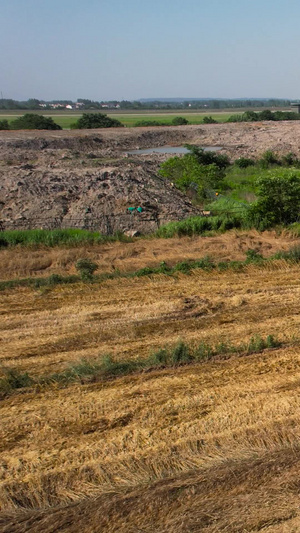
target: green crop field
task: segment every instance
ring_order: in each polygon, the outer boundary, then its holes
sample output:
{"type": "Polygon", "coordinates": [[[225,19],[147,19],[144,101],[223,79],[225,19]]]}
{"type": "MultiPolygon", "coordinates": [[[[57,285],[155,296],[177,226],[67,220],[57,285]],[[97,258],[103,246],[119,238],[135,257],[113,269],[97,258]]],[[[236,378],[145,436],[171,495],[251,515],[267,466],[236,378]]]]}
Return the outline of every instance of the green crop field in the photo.
{"type": "MultiPolygon", "coordinates": [[[[136,125],[136,123],[146,120],[147,121],[154,121],[162,123],[166,125],[171,125],[172,121],[176,116],[180,116],[186,118],[190,124],[202,124],[204,116],[211,116],[219,122],[225,122],[232,113],[228,112],[220,112],[216,113],[212,112],[203,113],[195,112],[182,112],[174,110],[172,112],[156,113],[143,112],[141,113],[106,113],[111,117],[119,120],[124,126],[131,127],[136,125]]],[[[79,119],[82,113],[74,113],[70,112],[50,113],[46,112],[44,113],[38,112],[38,113],[48,117],[52,117],[54,121],[64,129],[69,129],[72,123],[73,123],[79,119]]],[[[7,119],[9,123],[27,112],[13,111],[0,111],[0,120],[7,119]]]]}

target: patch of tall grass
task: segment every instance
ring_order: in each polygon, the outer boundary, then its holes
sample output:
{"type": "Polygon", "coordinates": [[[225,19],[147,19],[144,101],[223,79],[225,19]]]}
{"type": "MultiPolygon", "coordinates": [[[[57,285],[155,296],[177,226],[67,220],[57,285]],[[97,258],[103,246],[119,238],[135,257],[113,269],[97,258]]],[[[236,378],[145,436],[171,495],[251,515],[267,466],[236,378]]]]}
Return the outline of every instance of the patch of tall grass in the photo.
{"type": "Polygon", "coordinates": [[[50,247],[65,245],[76,246],[86,244],[97,244],[105,242],[122,241],[130,242],[133,239],[127,238],[124,234],[119,232],[110,236],[105,236],[97,232],[93,232],[82,229],[56,229],[52,230],[40,229],[32,229],[30,230],[5,230],[0,233],[0,247],[15,246],[15,245],[30,246],[37,246],[42,245],[50,247]]]}
{"type": "MultiPolygon", "coordinates": [[[[98,275],[91,274],[87,277],[80,275],[76,275],[62,276],[57,274],[53,274],[48,277],[38,278],[28,278],[0,281],[0,290],[10,289],[21,286],[26,287],[31,287],[35,289],[51,288],[57,285],[66,284],[72,284],[81,281],[92,283],[98,283],[106,280],[120,278],[128,278],[148,276],[159,274],[169,275],[173,275],[179,272],[188,275],[192,270],[199,269],[210,271],[214,269],[221,271],[231,269],[237,271],[241,270],[250,263],[260,263],[266,261],[263,257],[254,250],[249,249],[246,253],[246,257],[245,261],[233,261],[221,262],[215,263],[208,255],[198,260],[181,261],[172,266],[167,265],[166,261],[162,261],[158,266],[149,267],[145,267],[136,271],[123,273],[117,270],[111,273],[103,273],[98,275]]],[[[275,256],[269,260],[282,258],[275,256]]]]}
{"type": "Polygon", "coordinates": [[[162,238],[170,238],[175,237],[201,235],[210,232],[224,232],[230,229],[235,229],[233,228],[241,229],[243,226],[243,218],[238,215],[222,215],[218,216],[205,217],[199,216],[193,217],[177,222],[172,222],[165,225],[158,229],[155,236],[162,238]]]}
{"type": "Polygon", "coordinates": [[[286,261],[290,261],[294,263],[296,263],[300,262],[300,245],[296,245],[298,246],[293,247],[286,251],[281,251],[276,253],[273,257],[273,259],[283,259],[286,261]]]}
{"type": "Polygon", "coordinates": [[[85,358],[68,366],[65,370],[46,376],[35,378],[25,373],[21,373],[14,369],[4,369],[4,375],[0,380],[0,398],[8,395],[17,390],[30,387],[43,386],[55,384],[67,385],[76,382],[83,383],[122,376],[138,372],[173,367],[178,367],[189,364],[207,361],[214,357],[236,355],[248,355],[261,352],[267,349],[281,347],[281,342],[270,334],[266,338],[256,335],[251,338],[248,343],[234,345],[229,342],[221,342],[211,345],[202,342],[195,346],[190,346],[181,339],[175,346],[162,348],[152,353],[145,359],[124,360],[120,361],[109,355],[105,355],[94,360],[85,358]]]}

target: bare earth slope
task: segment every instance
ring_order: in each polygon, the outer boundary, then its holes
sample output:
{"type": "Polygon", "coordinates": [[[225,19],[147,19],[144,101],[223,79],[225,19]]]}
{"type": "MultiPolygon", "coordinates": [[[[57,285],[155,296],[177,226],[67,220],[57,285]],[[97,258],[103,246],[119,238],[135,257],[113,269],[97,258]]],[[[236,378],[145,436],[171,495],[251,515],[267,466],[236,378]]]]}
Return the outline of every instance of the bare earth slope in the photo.
{"type": "Polygon", "coordinates": [[[3,228],[16,227],[85,227],[111,233],[117,229],[125,230],[138,229],[143,232],[152,231],[162,223],[196,214],[196,210],[185,197],[169,183],[157,176],[159,162],[164,159],[164,155],[127,156],[126,151],[130,149],[192,143],[204,146],[222,146],[230,156],[250,155],[257,156],[267,149],[282,152],[294,151],[299,157],[300,126],[299,122],[251,123],[153,128],[130,128],[82,131],[36,132],[29,131],[15,132],[6,131],[0,132],[0,219],[3,228]],[[143,206],[143,214],[137,218],[127,214],[127,208],[143,206]]]}

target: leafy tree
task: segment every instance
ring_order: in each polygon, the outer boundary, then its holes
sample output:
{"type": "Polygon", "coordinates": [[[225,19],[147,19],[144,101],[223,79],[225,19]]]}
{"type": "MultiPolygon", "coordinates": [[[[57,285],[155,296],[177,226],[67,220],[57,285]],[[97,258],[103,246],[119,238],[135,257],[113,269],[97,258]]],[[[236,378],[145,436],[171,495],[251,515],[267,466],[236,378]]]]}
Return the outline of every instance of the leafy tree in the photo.
{"type": "MultiPolygon", "coordinates": [[[[258,114],[253,111],[247,111],[242,115],[243,121],[257,121],[258,119],[258,114]]],[[[269,119],[264,119],[267,120],[269,119]]]]}
{"type": "Polygon", "coordinates": [[[110,118],[106,114],[100,113],[85,113],[72,125],[72,129],[92,129],[101,128],[120,127],[124,127],[118,120],[110,118]]]}
{"type": "Polygon", "coordinates": [[[8,130],[10,129],[8,121],[5,119],[1,120],[0,121],[0,130],[8,130]]]}
{"type": "Polygon", "coordinates": [[[45,117],[41,115],[35,114],[26,114],[22,116],[11,122],[11,128],[16,130],[21,129],[27,129],[48,130],[61,130],[62,128],[54,122],[51,117],[45,117]]]}
{"type": "Polygon", "coordinates": [[[179,117],[176,117],[172,120],[172,124],[176,126],[177,125],[185,125],[189,124],[188,120],[186,118],[178,116],[179,117]]]}
{"type": "Polygon", "coordinates": [[[248,221],[252,224],[260,229],[264,229],[277,224],[289,224],[298,220],[300,208],[300,172],[292,169],[279,169],[281,170],[269,172],[269,175],[262,177],[257,181],[257,193],[258,199],[256,203],[251,206],[248,212],[248,221]]]}
{"type": "Polygon", "coordinates": [[[259,120],[263,120],[270,121],[275,120],[274,114],[269,110],[267,109],[257,114],[259,119],[259,120]]]}

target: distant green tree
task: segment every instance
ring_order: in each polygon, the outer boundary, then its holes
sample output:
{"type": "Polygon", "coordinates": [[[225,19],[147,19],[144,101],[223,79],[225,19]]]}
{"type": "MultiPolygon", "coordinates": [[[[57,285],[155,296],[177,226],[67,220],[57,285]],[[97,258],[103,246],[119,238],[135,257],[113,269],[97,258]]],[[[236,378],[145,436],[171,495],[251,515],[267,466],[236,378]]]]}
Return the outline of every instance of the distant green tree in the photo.
{"type": "Polygon", "coordinates": [[[210,116],[204,116],[203,120],[203,124],[215,124],[218,122],[210,116]]]}
{"type": "Polygon", "coordinates": [[[30,109],[34,110],[35,109],[40,109],[39,104],[40,104],[40,100],[32,98],[32,99],[27,100],[26,105],[27,103],[27,108],[30,109]]]}
{"type": "Polygon", "coordinates": [[[10,129],[8,121],[5,119],[1,120],[0,121],[0,130],[8,130],[10,129]]]}
{"type": "Polygon", "coordinates": [[[175,117],[172,121],[172,125],[176,125],[174,126],[181,125],[188,125],[189,123],[187,119],[183,117],[177,116],[179,117],[175,117]]]}
{"type": "Polygon", "coordinates": [[[271,111],[267,109],[261,112],[257,113],[258,118],[259,120],[274,121],[275,119],[274,113],[271,111]]]}
{"type": "Polygon", "coordinates": [[[11,122],[10,127],[15,130],[22,129],[26,129],[49,130],[60,130],[62,129],[59,125],[55,123],[51,117],[45,117],[41,115],[35,114],[26,114],[22,116],[11,122]]]}
{"type": "Polygon", "coordinates": [[[118,120],[110,118],[106,114],[100,113],[85,113],[72,125],[72,129],[92,129],[103,128],[120,127],[124,127],[118,120]]]}
{"type": "Polygon", "coordinates": [[[266,176],[260,178],[257,182],[257,202],[251,205],[247,215],[249,222],[260,229],[264,229],[279,224],[289,224],[298,220],[300,209],[300,171],[289,169],[281,169],[277,171],[273,170],[266,176]]]}

